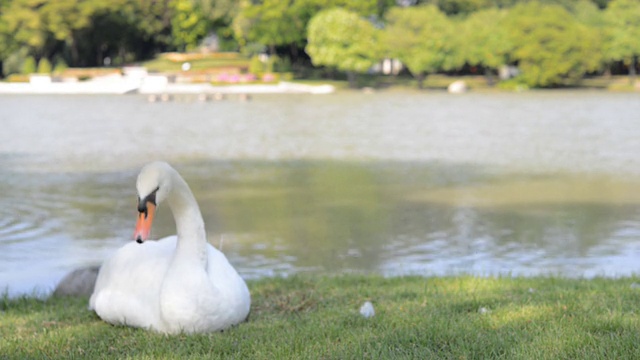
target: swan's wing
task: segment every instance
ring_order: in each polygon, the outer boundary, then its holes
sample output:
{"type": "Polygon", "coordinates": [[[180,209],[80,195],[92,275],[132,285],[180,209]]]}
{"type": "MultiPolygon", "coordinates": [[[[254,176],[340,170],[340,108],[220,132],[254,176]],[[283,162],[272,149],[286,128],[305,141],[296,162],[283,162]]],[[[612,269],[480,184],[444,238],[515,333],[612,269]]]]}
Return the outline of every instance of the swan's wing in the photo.
{"type": "Polygon", "coordinates": [[[228,317],[228,321],[232,324],[236,324],[245,320],[249,313],[251,301],[249,291],[245,282],[228,260],[222,252],[210,245],[208,247],[208,262],[207,271],[209,279],[220,295],[220,303],[226,308],[224,312],[224,317],[228,317]]]}
{"type": "Polygon", "coordinates": [[[90,301],[90,307],[104,320],[111,323],[147,328],[152,327],[157,328],[162,326],[159,309],[159,296],[161,284],[176,246],[176,237],[172,236],[158,241],[148,241],[142,244],[132,242],[122,247],[109,259],[105,261],[100,270],[94,291],[90,301]]]}

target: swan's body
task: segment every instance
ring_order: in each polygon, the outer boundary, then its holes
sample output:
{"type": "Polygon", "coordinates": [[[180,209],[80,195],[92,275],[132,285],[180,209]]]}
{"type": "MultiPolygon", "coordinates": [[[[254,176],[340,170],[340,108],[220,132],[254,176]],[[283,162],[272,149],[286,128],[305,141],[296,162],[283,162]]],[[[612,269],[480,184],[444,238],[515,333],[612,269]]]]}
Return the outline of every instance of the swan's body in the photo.
{"type": "Polygon", "coordinates": [[[137,184],[140,201],[140,217],[135,235],[139,243],[132,242],[122,247],[102,265],[89,306],[104,320],[110,323],[151,329],[162,333],[203,332],[222,330],[245,320],[250,310],[250,295],[245,283],[222,253],[207,243],[202,217],[194,197],[184,181],[175,170],[165,163],[157,162],[145,166],[139,175],[137,184]],[[177,235],[154,241],[143,242],[149,233],[147,228],[139,230],[141,222],[148,221],[150,227],[156,202],[161,203],[166,198],[176,221],[177,235]]]}

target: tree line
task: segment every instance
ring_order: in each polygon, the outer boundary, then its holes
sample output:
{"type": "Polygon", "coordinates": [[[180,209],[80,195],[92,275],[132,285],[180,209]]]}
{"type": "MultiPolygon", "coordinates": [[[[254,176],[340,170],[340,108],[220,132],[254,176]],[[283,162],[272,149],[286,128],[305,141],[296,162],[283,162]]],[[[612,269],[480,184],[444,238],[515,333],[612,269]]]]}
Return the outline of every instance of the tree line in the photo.
{"type": "Polygon", "coordinates": [[[518,67],[517,81],[527,86],[546,87],[575,84],[587,74],[597,74],[615,69],[635,77],[640,49],[640,0],[259,0],[0,0],[0,61],[3,76],[22,71],[25,66],[50,68],[120,65],[150,58],[161,52],[194,50],[208,35],[216,33],[221,51],[240,51],[248,55],[265,52],[287,58],[295,67],[322,66],[346,72],[351,80],[385,58],[400,59],[420,86],[428,74],[472,69],[493,76],[504,66],[518,67]]]}

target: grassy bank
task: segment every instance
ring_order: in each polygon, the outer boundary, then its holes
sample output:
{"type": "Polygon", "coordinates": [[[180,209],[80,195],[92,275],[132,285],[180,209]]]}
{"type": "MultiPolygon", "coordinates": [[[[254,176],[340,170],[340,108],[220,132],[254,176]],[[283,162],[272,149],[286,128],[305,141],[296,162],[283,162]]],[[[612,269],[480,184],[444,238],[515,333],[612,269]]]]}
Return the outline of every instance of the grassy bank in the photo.
{"type": "Polygon", "coordinates": [[[288,279],[269,279],[248,283],[254,299],[249,321],[222,333],[188,336],[165,336],[141,330],[107,325],[86,309],[86,299],[1,299],[0,304],[0,359],[112,358],[175,359],[200,358],[285,359],[413,358],[482,359],[491,358],[522,359],[623,359],[640,358],[640,290],[637,285],[639,278],[579,280],[552,278],[507,278],[493,279],[466,277],[444,278],[424,278],[414,277],[386,279],[378,277],[346,276],[336,278],[314,277],[296,277],[288,279]],[[366,299],[373,302],[377,314],[367,320],[357,310],[366,299]]]}

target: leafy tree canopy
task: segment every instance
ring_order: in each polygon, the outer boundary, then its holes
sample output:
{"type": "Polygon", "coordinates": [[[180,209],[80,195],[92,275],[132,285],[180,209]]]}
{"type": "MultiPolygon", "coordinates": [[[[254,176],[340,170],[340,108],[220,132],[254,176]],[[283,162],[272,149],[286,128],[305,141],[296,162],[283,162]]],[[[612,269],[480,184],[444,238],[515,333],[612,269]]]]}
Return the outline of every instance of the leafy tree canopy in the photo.
{"type": "MultiPolygon", "coordinates": [[[[310,20],[320,13],[337,7],[352,13],[378,30],[373,32],[371,43],[383,40],[389,55],[401,60],[420,83],[428,73],[461,69],[464,63],[494,69],[503,64],[518,64],[527,83],[546,86],[575,82],[582,74],[598,69],[603,63],[626,66],[632,76],[637,69],[640,48],[640,0],[286,0],[49,0],[0,0],[0,65],[14,73],[30,55],[38,62],[45,58],[54,65],[63,60],[71,66],[89,66],[102,65],[107,57],[116,65],[147,58],[164,51],[192,49],[213,30],[221,36],[225,49],[255,49],[262,52],[267,46],[273,54],[278,47],[279,54],[304,64],[307,59],[299,54],[312,36],[309,32],[310,20]]],[[[379,56],[380,47],[358,50],[360,60],[379,56]]],[[[356,51],[361,40],[354,36],[350,51],[356,51]]],[[[323,32],[340,31],[329,28],[323,32]]]]}
{"type": "Polygon", "coordinates": [[[189,0],[173,0],[170,5],[173,11],[173,15],[171,21],[171,27],[173,38],[173,44],[183,50],[193,50],[198,44],[199,40],[206,36],[208,31],[208,23],[202,10],[198,5],[189,0]]]}
{"type": "Polygon", "coordinates": [[[578,81],[585,73],[596,70],[601,63],[601,44],[593,31],[573,18],[569,12],[559,5],[547,5],[536,2],[530,2],[518,5],[511,10],[505,22],[505,27],[514,46],[512,57],[517,62],[522,73],[520,77],[528,86],[543,87],[561,85],[578,81]]]}
{"type": "Polygon", "coordinates": [[[369,68],[382,59],[382,53],[379,40],[380,32],[368,21],[362,18],[357,13],[338,8],[319,12],[309,23],[307,52],[310,56],[314,65],[329,66],[343,71],[365,73],[369,68]]]}
{"type": "Polygon", "coordinates": [[[270,0],[263,0],[256,3],[246,1],[242,3],[240,12],[234,21],[234,32],[241,43],[256,42],[270,46],[273,50],[275,46],[292,44],[303,45],[307,37],[307,27],[311,19],[322,10],[334,8],[342,8],[366,17],[376,16],[382,13],[393,4],[393,0],[294,0],[290,1],[270,0]]]}
{"type": "Polygon", "coordinates": [[[640,0],[613,0],[609,5],[605,13],[607,23],[609,30],[607,34],[607,56],[611,59],[621,59],[627,64],[631,63],[634,57],[640,56],[640,0]]]}
{"type": "Polygon", "coordinates": [[[422,88],[422,82],[426,74],[442,70],[449,70],[463,65],[459,58],[455,56],[456,44],[454,37],[454,29],[450,20],[436,7],[431,5],[412,8],[394,8],[389,11],[386,17],[385,42],[391,56],[399,59],[418,80],[418,86],[422,88]]]}
{"type": "Polygon", "coordinates": [[[467,64],[476,66],[481,65],[489,68],[496,69],[501,66],[509,63],[509,56],[513,48],[505,31],[502,25],[508,13],[505,9],[491,8],[472,13],[469,17],[465,19],[462,25],[462,32],[458,34],[461,39],[461,45],[465,60],[467,64]]]}

